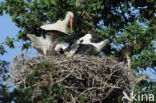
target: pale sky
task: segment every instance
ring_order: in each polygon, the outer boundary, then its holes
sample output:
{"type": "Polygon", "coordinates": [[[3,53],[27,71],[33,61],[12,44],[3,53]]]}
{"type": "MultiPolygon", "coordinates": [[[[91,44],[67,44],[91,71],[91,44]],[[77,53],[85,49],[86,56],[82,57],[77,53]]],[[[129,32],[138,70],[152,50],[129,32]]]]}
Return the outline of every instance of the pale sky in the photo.
{"type": "MultiPolygon", "coordinates": [[[[15,22],[14,24],[9,16],[5,14],[6,15],[0,16],[0,43],[4,42],[7,36],[11,37],[9,38],[15,37],[16,39],[19,30],[20,30],[15,24],[15,22]]],[[[13,58],[17,55],[18,55],[22,52],[27,52],[25,51],[21,51],[21,46],[22,48],[23,41],[19,41],[21,42],[15,42],[15,48],[9,48],[9,47],[5,45],[5,49],[9,52],[4,55],[0,57],[2,59],[7,61],[12,62],[13,58]]],[[[36,56],[36,51],[33,49],[29,49],[28,52],[33,52],[36,56]]]]}

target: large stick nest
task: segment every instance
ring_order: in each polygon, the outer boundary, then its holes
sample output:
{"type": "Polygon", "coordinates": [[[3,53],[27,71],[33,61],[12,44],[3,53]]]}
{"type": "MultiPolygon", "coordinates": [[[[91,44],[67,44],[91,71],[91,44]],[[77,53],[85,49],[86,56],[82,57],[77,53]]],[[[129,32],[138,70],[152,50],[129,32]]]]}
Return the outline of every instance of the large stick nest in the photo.
{"type": "MultiPolygon", "coordinates": [[[[24,87],[34,86],[34,91],[33,98],[38,94],[42,92],[39,87],[40,87],[47,84],[50,86],[51,85],[57,84],[59,86],[63,86],[68,92],[71,97],[72,95],[72,102],[78,101],[75,97],[82,96],[86,96],[88,99],[89,103],[98,102],[117,103],[118,100],[121,99],[123,89],[129,88],[129,73],[123,63],[119,62],[115,59],[109,59],[107,58],[103,59],[98,57],[76,56],[68,58],[69,57],[61,56],[48,57],[38,56],[40,57],[36,57],[18,60],[17,61],[14,65],[13,70],[12,68],[11,78],[13,79],[14,83],[15,84],[24,87]],[[37,68],[43,61],[48,61],[53,66],[47,67],[46,66],[42,69],[39,69],[39,74],[37,81],[33,84],[27,82],[28,77],[34,72],[34,68],[37,68]],[[55,75],[51,75],[46,71],[50,70],[54,71],[55,75]],[[54,82],[52,84],[48,84],[47,79],[48,77],[49,79],[54,82]]],[[[67,102],[67,100],[63,100],[63,102],[67,102]]]]}

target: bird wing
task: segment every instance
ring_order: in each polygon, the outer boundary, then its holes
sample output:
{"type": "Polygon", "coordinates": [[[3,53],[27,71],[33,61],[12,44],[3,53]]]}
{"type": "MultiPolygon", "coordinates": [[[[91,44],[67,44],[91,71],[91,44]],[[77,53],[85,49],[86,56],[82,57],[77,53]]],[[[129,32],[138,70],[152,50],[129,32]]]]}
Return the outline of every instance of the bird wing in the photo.
{"type": "Polygon", "coordinates": [[[48,30],[56,30],[64,32],[68,32],[66,31],[66,27],[63,22],[64,21],[59,20],[55,23],[51,24],[47,24],[40,26],[41,29],[48,30]]]}
{"type": "Polygon", "coordinates": [[[101,37],[97,37],[99,36],[92,35],[91,42],[98,43],[96,42],[103,41],[103,38],[101,37]]]}
{"type": "Polygon", "coordinates": [[[81,34],[77,35],[79,34],[71,35],[70,34],[57,30],[46,30],[44,31],[45,33],[44,34],[48,35],[52,35],[52,38],[60,38],[66,42],[72,44],[81,37],[84,35],[81,34]]]}
{"type": "MultiPolygon", "coordinates": [[[[59,38],[63,39],[63,40],[67,38],[71,35],[68,34],[57,30],[44,30],[46,31],[42,34],[48,35],[53,37],[52,38],[58,39],[59,38]]],[[[65,40],[65,41],[66,41],[67,40],[65,40]]]]}

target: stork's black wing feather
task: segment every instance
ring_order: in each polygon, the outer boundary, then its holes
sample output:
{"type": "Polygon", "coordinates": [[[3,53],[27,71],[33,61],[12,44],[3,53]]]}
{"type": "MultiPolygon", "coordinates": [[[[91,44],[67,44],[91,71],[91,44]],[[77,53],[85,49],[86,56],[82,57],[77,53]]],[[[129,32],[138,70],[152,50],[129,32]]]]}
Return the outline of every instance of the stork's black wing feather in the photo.
{"type": "Polygon", "coordinates": [[[63,39],[67,42],[71,44],[72,44],[76,41],[81,37],[84,35],[80,35],[77,34],[73,35],[65,36],[63,39]]]}
{"type": "Polygon", "coordinates": [[[69,35],[69,34],[56,30],[47,30],[49,31],[45,30],[47,31],[43,31],[43,34],[50,35],[54,35],[56,37],[62,37],[62,38],[70,36],[69,35]]]}
{"type": "Polygon", "coordinates": [[[97,42],[105,40],[101,37],[97,37],[99,36],[92,35],[91,42],[97,43],[97,42]]]}
{"type": "Polygon", "coordinates": [[[96,49],[93,45],[85,44],[78,44],[80,45],[78,49],[75,54],[88,55],[95,55],[96,53],[96,49]]]}
{"type": "Polygon", "coordinates": [[[65,41],[71,44],[72,44],[81,37],[85,35],[81,34],[79,34],[71,35],[67,33],[62,32],[57,30],[47,30],[45,31],[46,35],[55,35],[56,37],[60,37],[65,41]]]}
{"type": "Polygon", "coordinates": [[[46,38],[46,35],[52,35],[52,37],[57,38],[61,37],[63,40],[71,44],[75,42],[77,40],[85,34],[79,34],[71,35],[67,33],[59,31],[60,30],[47,30],[40,28],[36,28],[32,30],[32,34],[33,33],[37,36],[44,36],[42,37],[46,38]]]}

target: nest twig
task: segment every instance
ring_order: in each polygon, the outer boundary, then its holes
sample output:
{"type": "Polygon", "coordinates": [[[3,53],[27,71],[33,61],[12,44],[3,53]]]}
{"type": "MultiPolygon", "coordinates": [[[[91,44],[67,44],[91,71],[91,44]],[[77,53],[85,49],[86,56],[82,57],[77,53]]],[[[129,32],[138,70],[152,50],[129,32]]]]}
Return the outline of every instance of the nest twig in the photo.
{"type": "Polygon", "coordinates": [[[129,77],[133,75],[128,76],[131,74],[125,66],[121,63],[114,59],[107,59],[109,58],[103,59],[98,57],[90,56],[91,57],[83,56],[76,56],[68,58],[69,57],[62,56],[46,57],[40,56],[38,57],[31,58],[27,59],[24,59],[15,63],[11,77],[14,81],[14,84],[27,87],[31,85],[27,83],[27,77],[33,72],[32,68],[37,67],[42,62],[46,60],[52,64],[54,65],[54,67],[49,69],[53,69],[55,72],[55,76],[52,76],[42,70],[40,72],[40,81],[37,81],[33,86],[36,88],[33,95],[35,98],[35,95],[40,94],[42,91],[38,88],[41,86],[46,84],[46,78],[50,78],[54,83],[52,85],[56,84],[60,86],[63,86],[69,92],[72,97],[72,100],[75,101],[76,97],[79,96],[85,96],[89,98],[89,102],[104,102],[106,101],[112,103],[117,100],[122,95],[122,91],[127,88],[129,88],[129,77]]]}

